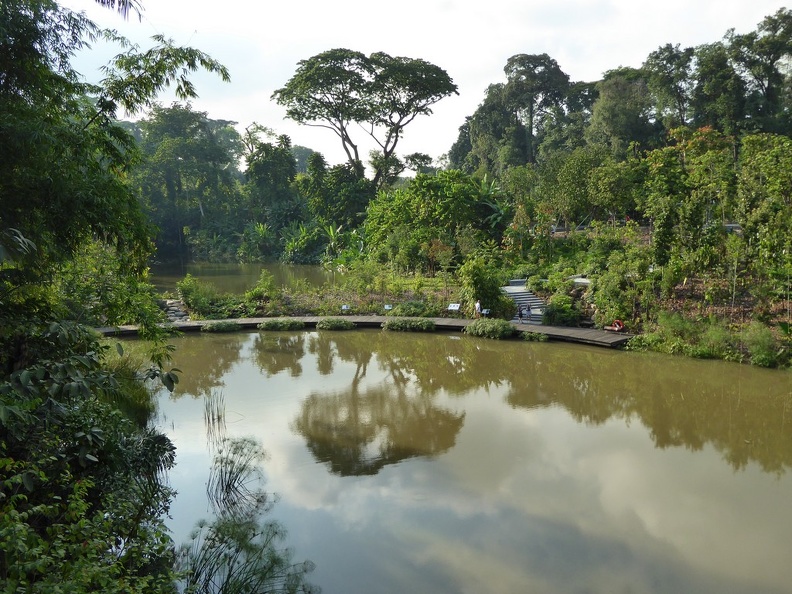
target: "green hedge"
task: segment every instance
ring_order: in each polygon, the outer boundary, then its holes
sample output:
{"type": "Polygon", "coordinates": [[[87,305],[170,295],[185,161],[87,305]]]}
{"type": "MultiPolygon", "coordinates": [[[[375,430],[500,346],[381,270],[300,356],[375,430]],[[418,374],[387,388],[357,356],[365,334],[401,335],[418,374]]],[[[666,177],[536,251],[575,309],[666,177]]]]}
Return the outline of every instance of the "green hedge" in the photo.
{"type": "Polygon", "coordinates": [[[394,318],[385,321],[382,325],[382,329],[393,331],[400,331],[431,332],[435,331],[436,327],[435,323],[429,319],[394,318]]]}
{"type": "Polygon", "coordinates": [[[242,326],[238,323],[233,321],[216,321],[201,326],[201,332],[214,332],[218,333],[223,332],[233,332],[241,330],[242,326]]]}
{"type": "Polygon", "coordinates": [[[290,318],[277,318],[275,319],[266,320],[257,325],[258,330],[272,331],[299,330],[304,329],[305,323],[301,320],[290,318]]]}
{"type": "Polygon", "coordinates": [[[318,321],[316,326],[317,330],[350,330],[356,327],[355,323],[345,319],[337,318],[325,318],[318,321]]]}
{"type": "Polygon", "coordinates": [[[481,318],[474,321],[465,328],[465,332],[473,336],[495,339],[505,339],[513,337],[517,331],[509,321],[500,319],[485,319],[481,318]]]}

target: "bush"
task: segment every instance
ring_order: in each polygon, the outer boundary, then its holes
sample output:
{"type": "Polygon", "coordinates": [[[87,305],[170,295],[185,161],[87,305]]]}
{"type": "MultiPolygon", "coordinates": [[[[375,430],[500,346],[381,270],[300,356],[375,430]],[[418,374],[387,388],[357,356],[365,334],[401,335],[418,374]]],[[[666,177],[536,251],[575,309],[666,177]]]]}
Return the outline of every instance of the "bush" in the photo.
{"type": "Polygon", "coordinates": [[[514,302],[502,292],[501,287],[503,283],[498,274],[481,256],[467,260],[458,270],[457,275],[461,286],[459,293],[463,313],[471,318],[474,313],[474,304],[477,299],[481,300],[482,308],[489,309],[493,318],[512,319],[514,312],[514,302]]]}
{"type": "Polygon", "coordinates": [[[523,332],[522,339],[529,342],[547,342],[549,339],[547,335],[542,333],[530,332],[523,332]]]}
{"type": "Polygon", "coordinates": [[[742,338],[750,357],[751,364],[762,367],[766,367],[770,368],[778,366],[780,356],[783,351],[769,328],[761,323],[754,321],[742,332],[742,338]]]}
{"type": "Polygon", "coordinates": [[[688,319],[679,313],[663,311],[659,312],[657,321],[658,331],[663,337],[669,340],[675,338],[681,339],[688,342],[692,342],[695,338],[699,331],[699,325],[688,319]]]}
{"type": "Polygon", "coordinates": [[[272,300],[276,297],[278,292],[273,275],[266,270],[262,270],[256,285],[249,290],[245,292],[244,297],[246,302],[264,302],[272,300]]]}
{"type": "Polygon", "coordinates": [[[241,317],[247,314],[244,305],[238,297],[220,292],[214,285],[199,280],[189,274],[181,281],[177,282],[177,290],[182,301],[194,317],[209,319],[221,319],[235,317],[241,317]]]}
{"type": "Polygon", "coordinates": [[[517,331],[512,324],[508,321],[500,319],[476,319],[465,328],[465,333],[475,336],[493,339],[505,339],[513,337],[517,331]]]}
{"type": "Polygon", "coordinates": [[[734,344],[734,336],[728,328],[716,321],[712,321],[700,335],[697,346],[694,350],[694,356],[701,358],[731,360],[739,360],[739,354],[734,344]]]}
{"type": "Polygon", "coordinates": [[[576,326],[580,319],[580,314],[574,304],[573,300],[569,295],[556,293],[549,300],[543,316],[543,323],[548,325],[567,326],[576,326]]]}
{"type": "Polygon", "coordinates": [[[387,315],[391,316],[414,317],[425,317],[427,314],[427,303],[420,301],[407,301],[407,302],[396,305],[387,315]]]}
{"type": "Polygon", "coordinates": [[[241,325],[239,323],[232,321],[219,321],[215,322],[211,322],[200,327],[202,332],[213,332],[217,333],[238,331],[242,329],[241,325]]]}
{"type": "Polygon", "coordinates": [[[257,327],[259,330],[270,331],[301,330],[305,328],[305,323],[301,320],[290,318],[279,318],[277,319],[272,319],[261,322],[257,327]]]}
{"type": "Polygon", "coordinates": [[[427,319],[394,318],[394,319],[387,320],[382,324],[382,328],[386,330],[397,331],[407,331],[430,332],[434,331],[436,327],[435,323],[431,320],[427,319]]]}
{"type": "Polygon", "coordinates": [[[350,330],[356,328],[356,323],[340,318],[325,318],[318,321],[316,327],[317,330],[350,330]]]}

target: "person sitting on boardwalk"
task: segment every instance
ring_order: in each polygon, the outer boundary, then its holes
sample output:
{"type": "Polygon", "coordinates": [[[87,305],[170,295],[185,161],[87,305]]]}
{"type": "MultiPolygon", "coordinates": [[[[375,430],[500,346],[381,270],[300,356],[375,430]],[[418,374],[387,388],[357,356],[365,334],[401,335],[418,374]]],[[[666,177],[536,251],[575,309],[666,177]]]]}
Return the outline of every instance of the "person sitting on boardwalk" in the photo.
{"type": "Polygon", "coordinates": [[[624,331],[624,325],[621,320],[615,319],[611,325],[604,327],[604,330],[612,331],[616,332],[620,332],[624,331]]]}

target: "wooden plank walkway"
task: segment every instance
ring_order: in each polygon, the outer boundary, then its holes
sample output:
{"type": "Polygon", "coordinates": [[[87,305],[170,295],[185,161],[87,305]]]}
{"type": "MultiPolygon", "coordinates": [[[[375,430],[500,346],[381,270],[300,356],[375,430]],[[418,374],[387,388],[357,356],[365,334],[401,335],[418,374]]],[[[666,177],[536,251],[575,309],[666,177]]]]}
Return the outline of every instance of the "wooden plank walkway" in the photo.
{"type": "MultiPolygon", "coordinates": [[[[586,344],[603,347],[616,348],[624,345],[633,335],[587,328],[547,326],[540,324],[510,322],[520,333],[529,332],[547,335],[549,340],[554,340],[586,344]]],[[[205,325],[222,321],[236,323],[243,329],[256,329],[259,323],[278,318],[243,318],[226,320],[199,320],[168,323],[163,325],[181,332],[198,331],[205,325]]],[[[385,320],[394,318],[376,315],[366,316],[356,316],[327,316],[331,317],[341,317],[350,321],[362,328],[380,328],[385,320]]],[[[427,318],[432,320],[438,330],[461,331],[471,323],[472,319],[447,318],[427,318]]],[[[119,326],[96,329],[105,336],[137,336],[137,326],[119,326]]],[[[322,316],[298,316],[284,318],[301,320],[307,328],[314,328],[322,316]]]]}

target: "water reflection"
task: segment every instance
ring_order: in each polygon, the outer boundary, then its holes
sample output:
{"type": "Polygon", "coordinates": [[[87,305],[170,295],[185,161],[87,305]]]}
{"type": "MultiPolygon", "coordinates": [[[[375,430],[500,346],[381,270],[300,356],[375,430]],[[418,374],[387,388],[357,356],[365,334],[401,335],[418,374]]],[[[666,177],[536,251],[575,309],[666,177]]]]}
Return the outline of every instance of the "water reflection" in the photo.
{"type": "Polygon", "coordinates": [[[526,408],[555,405],[563,406],[577,421],[597,425],[614,418],[628,422],[638,421],[647,427],[657,448],[684,447],[692,451],[699,451],[707,444],[712,445],[735,470],[745,468],[749,462],[757,462],[765,472],[781,473],[792,465],[792,384],[787,373],[747,368],[721,362],[710,362],[705,366],[687,359],[594,351],[579,348],[574,357],[542,356],[540,373],[527,373],[507,379],[511,387],[507,398],[510,405],[526,408]]]}
{"type": "Polygon", "coordinates": [[[289,542],[300,555],[318,563],[312,578],[327,592],[524,592],[785,592],[792,581],[792,568],[786,561],[792,538],[789,412],[792,401],[792,376],[742,366],[618,352],[572,345],[490,341],[445,334],[422,335],[359,331],[348,333],[264,333],[187,336],[173,363],[185,371],[174,400],[164,395],[161,404],[179,459],[172,481],[179,494],[173,507],[174,525],[191,525],[204,507],[211,462],[206,443],[221,425],[208,425],[205,400],[177,396],[187,387],[221,386],[205,393],[204,399],[222,392],[225,437],[253,436],[268,448],[267,484],[282,497],[272,514],[289,529],[289,542]],[[225,356],[223,376],[211,358],[225,356]],[[202,343],[205,353],[187,344],[202,343]]]}
{"type": "Polygon", "coordinates": [[[318,462],[327,463],[332,472],[341,476],[377,474],[386,464],[394,464],[411,457],[436,455],[452,448],[465,416],[433,405],[430,398],[419,393],[408,394],[406,389],[395,392],[388,386],[359,391],[354,386],[345,392],[334,394],[311,394],[302,404],[300,413],[294,424],[296,431],[305,438],[307,446],[318,462]]]}
{"type": "MultiPolygon", "coordinates": [[[[430,456],[451,446],[464,418],[431,404],[434,394],[463,395],[472,390],[504,389],[509,406],[526,409],[561,406],[577,421],[594,426],[616,419],[644,424],[658,448],[683,447],[695,452],[710,443],[735,470],[755,461],[766,472],[780,473],[792,466],[792,378],[789,374],[719,362],[702,362],[678,358],[634,354],[568,345],[556,345],[550,350],[539,344],[460,339],[454,336],[428,337],[373,331],[339,333],[322,332],[254,333],[251,358],[267,378],[284,373],[295,379],[315,372],[303,368],[308,362],[319,376],[331,376],[338,362],[353,368],[343,389],[309,391],[294,425],[318,457],[341,475],[374,472],[384,464],[423,453],[430,456]],[[376,384],[362,391],[361,384],[373,363],[378,371],[376,384]],[[410,435],[417,432],[428,439],[419,447],[410,435]]],[[[187,368],[174,395],[209,396],[224,386],[224,378],[244,357],[242,350],[247,334],[201,335],[177,340],[177,367],[187,368]]]]}
{"type": "Polygon", "coordinates": [[[192,543],[180,547],[177,569],[182,575],[181,591],[205,594],[219,594],[233,592],[320,592],[305,580],[306,574],[314,570],[313,562],[291,563],[291,550],[281,547],[287,533],[280,523],[267,518],[274,504],[274,498],[262,488],[264,476],[260,465],[266,457],[261,445],[251,438],[226,439],[220,444],[211,467],[207,494],[214,516],[210,521],[200,521],[192,535],[192,543]]]}
{"type": "Polygon", "coordinates": [[[255,362],[258,367],[268,378],[287,370],[291,377],[299,377],[302,373],[302,366],[301,361],[305,355],[305,333],[300,332],[285,335],[279,334],[265,333],[255,336],[253,349],[255,362]]]}
{"type": "Polygon", "coordinates": [[[218,390],[212,390],[204,400],[204,420],[206,431],[207,443],[212,450],[216,451],[226,439],[227,431],[225,413],[225,402],[223,392],[218,390]]]}
{"type": "Polygon", "coordinates": [[[205,334],[181,336],[172,340],[177,349],[175,361],[180,362],[174,366],[182,370],[179,366],[182,362],[189,365],[189,373],[182,373],[179,377],[178,389],[174,393],[174,398],[186,394],[196,397],[208,396],[213,390],[218,390],[224,386],[224,379],[234,365],[240,361],[242,346],[247,339],[246,335],[238,334],[224,334],[220,336],[212,337],[205,334]]]}

